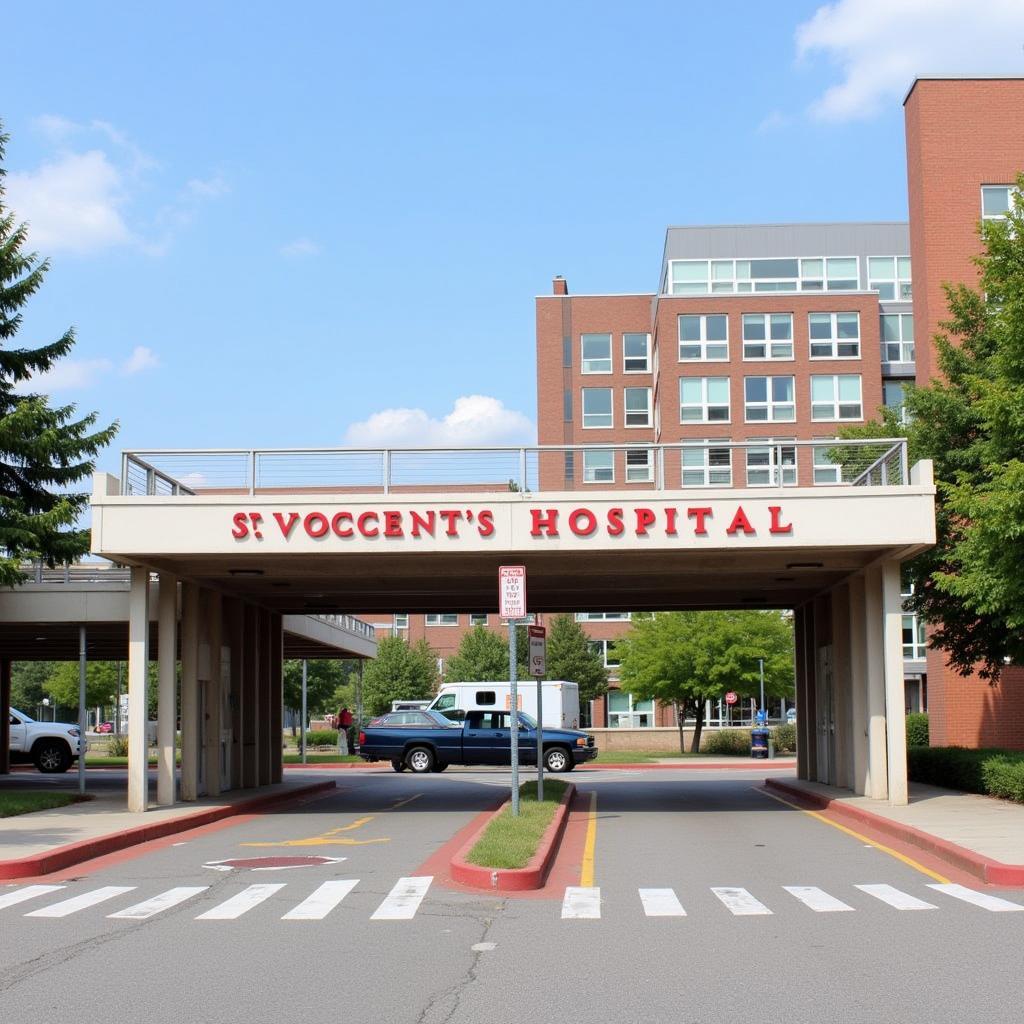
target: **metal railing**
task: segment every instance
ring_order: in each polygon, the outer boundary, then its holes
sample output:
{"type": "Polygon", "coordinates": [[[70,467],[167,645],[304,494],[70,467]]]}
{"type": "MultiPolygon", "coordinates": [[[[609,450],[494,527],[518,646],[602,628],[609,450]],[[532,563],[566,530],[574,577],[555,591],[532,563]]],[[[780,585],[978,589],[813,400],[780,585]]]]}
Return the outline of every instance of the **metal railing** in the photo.
{"type": "Polygon", "coordinates": [[[122,495],[182,495],[213,494],[266,495],[295,493],[399,494],[437,492],[535,492],[610,488],[621,489],[685,491],[712,488],[814,486],[844,484],[850,486],[904,486],[910,483],[906,439],[813,440],[759,439],[740,441],[684,441],[667,444],[604,444],[524,447],[252,449],[125,451],[122,456],[122,495]]]}

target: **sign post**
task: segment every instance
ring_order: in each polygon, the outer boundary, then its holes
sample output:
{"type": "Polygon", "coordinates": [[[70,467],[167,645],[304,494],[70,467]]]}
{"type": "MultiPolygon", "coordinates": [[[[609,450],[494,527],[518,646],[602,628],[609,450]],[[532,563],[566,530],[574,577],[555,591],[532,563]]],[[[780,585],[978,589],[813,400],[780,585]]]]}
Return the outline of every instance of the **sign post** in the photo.
{"type": "Polygon", "coordinates": [[[526,614],[526,566],[500,566],[499,571],[499,616],[507,621],[509,630],[510,688],[511,795],[511,814],[517,817],[520,811],[519,786],[518,713],[517,662],[517,639],[516,630],[517,620],[524,618],[526,614]]]}
{"type": "Polygon", "coordinates": [[[542,680],[546,672],[546,629],[542,626],[532,625],[528,627],[529,643],[529,671],[536,678],[537,694],[537,727],[536,750],[538,777],[537,782],[537,803],[543,802],[544,763],[543,758],[543,711],[542,680]]]}

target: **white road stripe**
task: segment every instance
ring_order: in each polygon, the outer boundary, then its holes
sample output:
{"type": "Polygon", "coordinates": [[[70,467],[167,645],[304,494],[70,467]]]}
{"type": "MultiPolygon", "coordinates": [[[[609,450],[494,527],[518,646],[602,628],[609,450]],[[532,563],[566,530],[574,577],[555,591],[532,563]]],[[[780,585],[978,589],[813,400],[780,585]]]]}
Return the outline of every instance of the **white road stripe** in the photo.
{"type": "Polygon", "coordinates": [[[935,905],[928,903],[886,884],[872,884],[868,885],[858,884],[857,888],[899,910],[931,910],[938,909],[935,905]]]}
{"type": "Polygon", "coordinates": [[[852,911],[855,909],[817,887],[807,886],[783,886],[784,889],[815,912],[841,912],[852,911]]]}
{"type": "Polygon", "coordinates": [[[561,916],[564,919],[597,919],[601,917],[600,904],[600,887],[567,887],[565,891],[561,916]]]}
{"type": "Polygon", "coordinates": [[[408,920],[414,917],[433,880],[433,876],[401,877],[388,895],[373,914],[370,920],[408,920]]]}
{"type": "Polygon", "coordinates": [[[23,915],[27,917],[54,918],[61,918],[134,890],[136,886],[106,886],[39,909],[23,915]]]}
{"type": "Polygon", "coordinates": [[[251,885],[226,901],[206,912],[197,916],[196,920],[231,920],[236,919],[275,894],[281,889],[285,887],[285,882],[274,884],[257,884],[251,885]]]}
{"type": "Polygon", "coordinates": [[[15,905],[41,895],[60,890],[66,887],[62,885],[32,885],[15,891],[0,895],[0,909],[15,905]]]}
{"type": "Polygon", "coordinates": [[[686,912],[680,903],[673,889],[669,888],[642,888],[638,890],[644,909],[645,915],[649,917],[671,917],[686,916],[686,912]]]}
{"type": "Polygon", "coordinates": [[[745,888],[731,887],[712,887],[712,891],[734,916],[744,916],[771,915],[773,912],[755,898],[745,888]]]}
{"type": "Polygon", "coordinates": [[[929,883],[928,887],[958,899],[993,912],[1007,912],[1024,911],[1024,906],[1012,902],[990,894],[978,891],[956,884],[939,884],[929,883]]]}
{"type": "Polygon", "coordinates": [[[321,920],[344,899],[358,883],[359,879],[329,881],[324,883],[320,886],[304,901],[283,916],[281,920],[321,920]]]}
{"type": "Polygon", "coordinates": [[[150,899],[109,915],[108,918],[120,919],[143,920],[180,904],[209,888],[208,886],[174,887],[173,888],[150,899]]]}

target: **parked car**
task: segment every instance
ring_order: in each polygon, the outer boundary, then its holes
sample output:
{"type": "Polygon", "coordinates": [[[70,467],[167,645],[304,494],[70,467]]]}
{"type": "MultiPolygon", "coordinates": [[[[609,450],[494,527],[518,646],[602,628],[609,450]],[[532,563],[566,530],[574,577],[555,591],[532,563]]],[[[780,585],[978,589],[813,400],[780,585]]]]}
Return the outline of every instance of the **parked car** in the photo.
{"type": "Polygon", "coordinates": [[[101,722],[96,727],[95,732],[99,734],[111,734],[114,730],[113,722],[101,722]]]}
{"type": "Polygon", "coordinates": [[[75,759],[87,750],[87,745],[82,739],[77,725],[64,723],[37,722],[16,709],[10,708],[10,759],[12,763],[34,763],[38,770],[45,773],[62,773],[67,771],[75,759]]]}
{"type": "Polygon", "coordinates": [[[796,723],[797,712],[795,708],[788,708],[786,714],[786,723],[791,725],[796,723]]]}

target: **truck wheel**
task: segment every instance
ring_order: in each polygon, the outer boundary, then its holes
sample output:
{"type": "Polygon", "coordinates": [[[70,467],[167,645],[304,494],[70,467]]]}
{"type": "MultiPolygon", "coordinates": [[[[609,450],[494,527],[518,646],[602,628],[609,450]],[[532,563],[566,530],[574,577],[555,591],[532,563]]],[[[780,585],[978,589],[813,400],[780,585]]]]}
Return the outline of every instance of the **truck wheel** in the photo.
{"type": "Polygon", "coordinates": [[[391,759],[391,766],[395,772],[400,773],[405,770],[405,766],[404,762],[400,759],[391,759]]]}
{"type": "Polygon", "coordinates": [[[58,740],[53,741],[42,741],[35,746],[33,753],[34,764],[41,773],[63,773],[68,770],[72,762],[72,756],[68,745],[58,740]]]}
{"type": "Polygon", "coordinates": [[[544,758],[546,770],[553,773],[559,773],[569,771],[573,766],[571,756],[568,750],[563,747],[551,747],[545,753],[544,758]]]}
{"type": "Polygon", "coordinates": [[[421,774],[430,772],[434,769],[435,759],[432,751],[428,747],[417,746],[408,751],[405,758],[405,764],[412,772],[421,774]]]}

